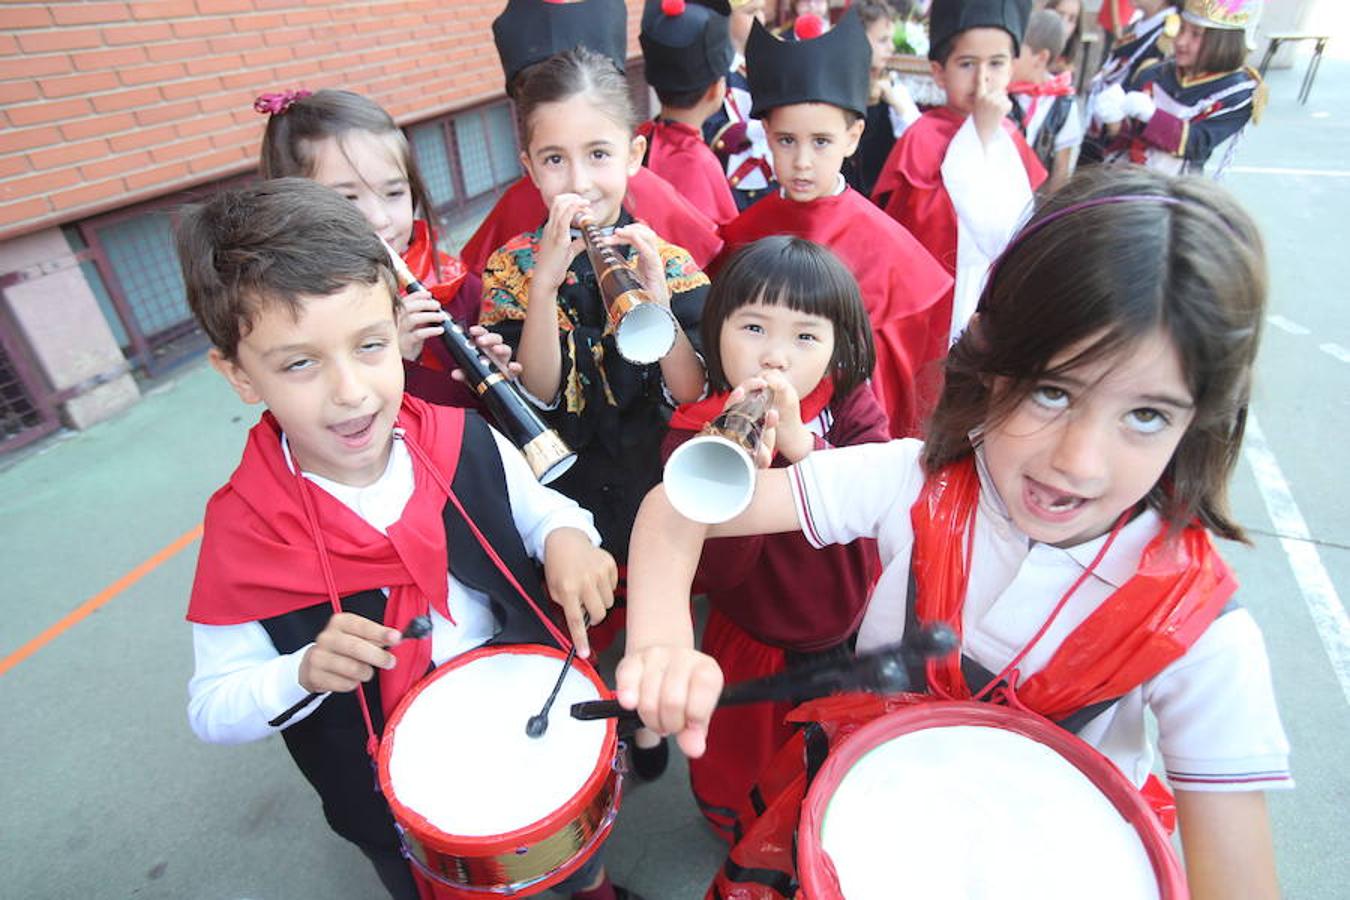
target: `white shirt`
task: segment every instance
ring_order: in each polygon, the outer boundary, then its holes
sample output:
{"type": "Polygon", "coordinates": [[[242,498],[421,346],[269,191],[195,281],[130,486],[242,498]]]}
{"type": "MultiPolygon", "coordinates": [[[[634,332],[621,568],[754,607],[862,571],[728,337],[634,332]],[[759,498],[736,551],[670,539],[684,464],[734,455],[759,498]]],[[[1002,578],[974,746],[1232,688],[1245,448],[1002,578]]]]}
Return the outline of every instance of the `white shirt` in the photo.
{"type": "Polygon", "coordinates": [[[948,146],[941,168],[942,180],[957,217],[957,256],[953,306],[949,337],[951,343],[960,336],[975,309],[991,263],[997,258],[1032,209],[1032,192],[1026,170],[1012,137],[1001,127],[987,145],[981,141],[972,116],[968,116],[948,146]]]}
{"type": "MultiPolygon", "coordinates": [[[[224,626],[193,623],[195,671],[189,685],[188,717],[195,735],[212,743],[239,743],[264,738],[279,731],[267,723],[309,693],[297,680],[302,659],[312,643],[290,654],[279,654],[260,622],[224,626]]],[[[542,562],[546,540],[554,529],[569,527],[584,531],[596,547],[601,543],[590,514],[570,499],[538,483],[518,450],[496,431],[492,431],[504,471],[513,520],[528,554],[542,562]]],[[[382,534],[399,519],[413,491],[413,462],[398,431],[385,472],[374,484],[362,488],[345,485],[305,472],[306,478],[335,497],[382,534]]],[[[437,666],[488,641],[498,628],[488,597],[448,575],[448,605],[454,623],[432,610],[431,658],[437,666]]],[[[306,718],[326,699],[327,694],[294,714],[283,727],[306,718]]]]}
{"type": "MultiPolygon", "coordinates": [[[[1152,770],[1152,749],[1145,729],[1145,708],[1157,718],[1160,753],[1173,786],[1185,790],[1256,790],[1292,786],[1288,768],[1288,746],[1275,705],[1268,661],[1258,627],[1245,609],[1222,614],[1182,657],[1089,722],[1078,735],[1113,761],[1138,786],[1152,770]]],[[[920,465],[921,441],[903,440],[816,452],[789,470],[802,531],[814,547],[876,537],[884,569],[862,621],[857,648],[860,652],[897,641],[903,636],[913,531],[909,514],[925,479],[920,465]]],[[[1067,549],[1031,542],[1014,525],[983,471],[976,519],[972,567],[963,615],[963,652],[990,671],[1000,672],[1034,635],[1061,597],[1091,563],[1106,536],[1067,549]]],[[[1144,549],[1159,530],[1160,518],[1150,509],[1123,527],[1111,548],[1019,667],[1024,681],[1045,666],[1063,639],[1134,573],[1144,549]]]]}
{"type": "MultiPolygon", "coordinates": [[[[1035,111],[1026,122],[1025,132],[1027,142],[1034,146],[1041,130],[1051,110],[1059,98],[1049,96],[1037,98],[1020,94],[1014,98],[1024,112],[1030,109],[1033,99],[1039,99],[1035,111]]],[[[1076,100],[1071,99],[1069,112],[1056,135],[1053,147],[1056,153],[1065,149],[1078,147],[1081,143],[1084,135],[1083,128],[1076,100]]]]}

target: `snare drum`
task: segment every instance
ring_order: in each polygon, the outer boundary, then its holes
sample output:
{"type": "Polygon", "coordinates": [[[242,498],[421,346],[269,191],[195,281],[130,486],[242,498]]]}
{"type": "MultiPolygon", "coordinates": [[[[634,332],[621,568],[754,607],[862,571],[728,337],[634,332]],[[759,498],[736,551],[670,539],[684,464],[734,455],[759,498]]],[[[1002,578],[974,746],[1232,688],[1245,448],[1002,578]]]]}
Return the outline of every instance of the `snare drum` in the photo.
{"type": "Polygon", "coordinates": [[[798,829],[797,859],[802,895],[810,900],[894,898],[1082,898],[1129,900],[1186,898],[1187,891],[1181,867],[1159,822],[1137,789],[1096,749],[1044,719],[1008,708],[980,702],[918,704],[886,715],[858,729],[833,747],[807,792],[798,829]]]}
{"type": "Polygon", "coordinates": [[[378,754],[378,777],[410,859],[429,877],[456,890],[471,893],[528,896],[542,891],[571,875],[596,851],[611,829],[620,802],[621,778],[616,763],[618,746],[615,720],[579,722],[567,713],[573,702],[609,698],[611,694],[590,664],[576,659],[551,710],[549,730],[538,739],[526,736],[526,721],[539,711],[559,673],[564,653],[552,647],[518,645],[475,649],[438,668],[404,697],[390,718],[378,754]]]}

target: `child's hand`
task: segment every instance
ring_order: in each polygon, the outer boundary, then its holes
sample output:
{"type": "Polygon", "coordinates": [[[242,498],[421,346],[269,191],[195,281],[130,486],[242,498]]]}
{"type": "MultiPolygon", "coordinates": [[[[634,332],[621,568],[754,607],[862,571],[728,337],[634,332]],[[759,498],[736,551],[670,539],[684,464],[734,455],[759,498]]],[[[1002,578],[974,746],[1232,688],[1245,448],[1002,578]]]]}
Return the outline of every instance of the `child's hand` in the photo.
{"type": "Polygon", "coordinates": [[[584,250],[585,244],[581,238],[573,239],[570,233],[579,213],[589,211],[589,203],[577,194],[564,193],[556,196],[552,203],[548,220],[543,230],[532,276],[532,280],[548,293],[555,294],[558,288],[563,284],[572,261],[584,250]]]}
{"type": "Polygon", "coordinates": [[[403,358],[411,361],[420,358],[425,340],[442,334],[444,313],[440,305],[429,292],[419,291],[401,298],[401,304],[398,322],[398,339],[400,351],[403,358]]]}
{"type": "Polygon", "coordinates": [[[801,420],[800,399],[794,387],[782,372],[775,370],[767,370],[761,373],[762,380],[774,391],[774,408],[777,412],[774,430],[775,452],[782,455],[791,463],[795,463],[809,455],[814,448],[814,437],[801,420]]]}
{"type": "Polygon", "coordinates": [[[359,615],[344,612],[334,614],[302,659],[299,674],[300,685],[310,692],[350,692],[360,684],[370,680],[376,668],[393,669],[396,658],[384,649],[401,641],[400,632],[359,615]]]}
{"type": "Polygon", "coordinates": [[[614,230],[611,240],[612,244],[630,245],[636,250],[638,263],[636,273],[645,288],[652,302],[668,309],[670,305],[670,296],[666,279],[664,263],[659,253],[657,237],[650,227],[641,223],[634,223],[614,230]]]}
{"type": "Polygon", "coordinates": [[[982,143],[987,144],[996,137],[1002,126],[1002,120],[1011,112],[1011,100],[1005,89],[992,89],[986,81],[981,86],[976,96],[973,108],[973,113],[976,129],[982,143]]]}
{"type": "MultiPolygon", "coordinates": [[[[523,371],[520,363],[511,360],[512,350],[501,335],[487,330],[484,326],[474,325],[469,327],[468,333],[477,347],[483,351],[501,371],[513,379],[523,371]]],[[[462,370],[457,368],[451,371],[451,378],[462,383],[466,380],[462,370]]]]}
{"type": "Polygon", "coordinates": [[[637,710],[644,724],[660,734],[677,734],[678,744],[687,757],[700,757],[705,750],[708,725],[723,685],[723,673],[713,658],[689,647],[652,646],[625,655],[616,669],[616,692],[618,701],[624,708],[637,710]]]}
{"type": "Polygon", "coordinates": [[[618,580],[616,563],[609,553],[593,545],[585,533],[575,528],[557,528],[546,537],[544,566],[547,585],[551,598],[563,608],[569,631],[580,657],[587,658],[590,654],[587,632],[587,616],[590,624],[597,624],[605,618],[614,601],[614,592],[618,580]]]}

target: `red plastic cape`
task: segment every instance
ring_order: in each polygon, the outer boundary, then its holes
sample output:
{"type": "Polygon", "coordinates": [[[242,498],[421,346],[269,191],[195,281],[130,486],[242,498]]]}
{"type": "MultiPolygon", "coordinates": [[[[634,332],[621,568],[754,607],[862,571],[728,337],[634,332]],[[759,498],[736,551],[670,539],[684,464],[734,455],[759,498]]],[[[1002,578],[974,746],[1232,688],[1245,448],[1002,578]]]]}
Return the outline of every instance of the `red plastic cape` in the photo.
{"type": "Polygon", "coordinates": [[[638,133],[646,138],[649,147],[645,166],[664,179],[685,199],[719,227],[737,217],[738,211],[725,171],[716,156],[704,141],[701,132],[685,124],[666,120],[650,120],[639,126],[638,133]]]}
{"type": "MultiPolygon", "coordinates": [[[[729,392],[711,395],[696,402],[681,405],[673,412],[669,425],[670,429],[693,431],[697,431],[720,414],[724,409],[729,392]]],[[[799,400],[800,418],[803,423],[808,423],[817,418],[833,399],[834,388],[832,378],[825,376],[811,392],[799,400]]]]}
{"type": "MultiPolygon", "coordinates": [[[[401,630],[413,616],[426,613],[429,606],[448,618],[448,556],[442,512],[448,496],[413,453],[415,489],[399,520],[382,535],[334,497],[289,468],[281,444],[281,428],[269,411],[250,432],[239,467],[207,504],[203,539],[187,617],[196,624],[225,625],[257,621],[330,601],[317,545],[301,492],[308,494],[320,527],[339,598],[368,589],[390,588],[383,624],[401,630]]],[[[452,482],[459,457],[464,419],[462,409],[435,406],[405,395],[398,419],[405,441],[417,444],[437,465],[444,485],[452,482]]],[[[379,672],[382,701],[386,714],[426,670],[430,660],[430,641],[413,639],[391,648],[398,661],[396,668],[379,672]]]]}
{"type": "Polygon", "coordinates": [[[719,262],[734,249],[766,236],[789,233],[824,245],[833,251],[856,278],[874,333],[877,361],[872,382],[875,393],[888,416],[893,437],[915,434],[920,416],[916,380],[924,366],[938,357],[929,346],[927,331],[928,311],[951,294],[953,279],[909,231],[897,224],[850,187],[840,194],[803,203],[774,194],[755,203],[722,230],[726,245],[719,262]]]}
{"type": "MultiPolygon", "coordinates": [[[[1147,545],[1135,574],[1065,638],[1045,667],[1014,687],[1018,701],[1046,718],[1057,720],[1092,704],[1122,696],[1182,656],[1213,621],[1238,586],[1235,578],[1213,546],[1206,530],[1195,523],[1170,540],[1164,527],[1147,545]]],[[[910,513],[915,535],[913,555],[918,620],[923,624],[944,622],[960,634],[969,573],[966,549],[978,502],[979,478],[972,458],[953,463],[929,478],[910,513]]],[[[972,698],[960,667],[960,653],[929,665],[929,679],[955,700],[972,698]]]]}
{"type": "MultiPolygon", "coordinates": [[[[664,179],[644,167],[629,179],[624,206],[634,218],[646,223],[663,239],[688,251],[700,268],[705,268],[716,256],[722,245],[715,223],[688,202],[664,179]]],[[[482,274],[491,254],[521,233],[534,231],[548,218],[548,211],[534,183],[526,175],[509,187],[461,251],[461,256],[469,271],[482,274]]]]}

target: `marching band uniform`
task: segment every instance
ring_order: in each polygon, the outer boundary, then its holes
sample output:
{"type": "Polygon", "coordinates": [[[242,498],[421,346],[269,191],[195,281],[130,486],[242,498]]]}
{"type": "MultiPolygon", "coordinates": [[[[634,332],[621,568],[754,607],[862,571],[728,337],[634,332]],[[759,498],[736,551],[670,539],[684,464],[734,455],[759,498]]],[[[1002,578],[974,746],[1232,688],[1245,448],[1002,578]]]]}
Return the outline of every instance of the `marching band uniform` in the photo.
{"type": "MultiPolygon", "coordinates": [[[[954,289],[931,308],[927,326],[927,345],[919,356],[923,364],[942,359],[973,313],[989,264],[998,256],[1030,208],[1033,194],[1048,174],[1011,120],[1003,121],[1003,130],[986,147],[977,134],[972,116],[947,106],[931,109],[906,129],[897,141],[873,191],[872,199],[907,228],[955,279],[954,289]]],[[[931,47],[940,48],[962,31],[983,27],[1003,29],[1013,36],[1014,54],[1024,29],[1029,3],[1000,0],[935,1],[931,15],[931,47]]]]}
{"type": "Polygon", "coordinates": [[[589,513],[558,493],[538,484],[517,450],[472,412],[435,406],[405,395],[387,469],[375,484],[359,489],[297,470],[276,420],[267,412],[251,431],[238,469],[208,503],[202,547],[187,615],[193,626],[196,668],[189,686],[189,721],[198,737],[216,743],[239,743],[281,734],[293,759],[319,794],[330,827],[375,859],[398,854],[398,839],[385,798],[371,787],[371,755],[389,712],[429,669],[478,646],[494,643],[565,644],[542,611],[549,606],[535,560],[542,560],[547,536],[558,527],[578,528],[599,543],[589,513]],[[399,664],[353,692],[321,695],[283,721],[279,715],[307,696],[297,677],[303,657],[337,606],[402,630],[414,615],[429,614],[434,625],[429,639],[404,641],[391,649],[399,664]],[[470,519],[506,565],[503,573],[470,531],[470,519]],[[331,594],[322,575],[325,559],[335,578],[331,594]],[[447,485],[460,500],[468,520],[448,500],[447,485]],[[369,711],[374,737],[367,737],[361,707],[369,711]],[[523,596],[511,586],[506,571],[526,590],[523,596]]]}
{"type": "MultiPolygon", "coordinates": [[[[874,333],[877,361],[872,385],[896,435],[916,434],[920,410],[915,387],[924,358],[927,311],[949,291],[952,279],[910,233],[850,187],[839,174],[837,192],[805,203],[791,200],[779,192],[755,204],[724,228],[725,254],[768,235],[790,234],[820,243],[835,252],[857,280],[874,333]]],[[[816,39],[793,42],[779,41],[756,22],[747,45],[755,104],[752,114],[759,118],[777,106],[806,102],[822,102],[863,114],[868,100],[870,54],[864,31],[855,13],[846,15],[835,28],[816,39]]]]}
{"type": "MultiPolygon", "coordinates": [[[[875,543],[866,540],[815,550],[800,533],[712,539],[704,545],[693,590],[707,594],[711,609],[702,640],[702,650],[717,659],[729,683],[766,676],[821,655],[848,652],[878,570],[875,543]]],[[[791,704],[778,703],[719,708],[713,715],[705,755],[689,761],[691,784],[702,813],[725,840],[732,840],[735,813],[773,753],[789,739],[792,730],[783,720],[791,704]]],[[[836,399],[829,377],[801,401],[801,418],[815,438],[814,449],[886,441],[889,437],[885,415],[867,385],[860,385],[847,396],[836,399]]],[[[662,450],[665,458],[723,411],[725,393],[677,408],[662,450]]],[[[776,456],[773,466],[787,466],[786,459],[776,456]]]]}
{"type": "MultiPolygon", "coordinates": [[[[1179,33],[1180,21],[1174,9],[1169,5],[1153,15],[1133,23],[1110,52],[1090,82],[1085,107],[1090,116],[1095,109],[1096,101],[1101,92],[1115,85],[1125,86],[1145,65],[1164,59],[1170,50],[1171,40],[1179,33]]],[[[1084,163],[1102,162],[1107,142],[1101,124],[1095,117],[1090,122],[1081,159],[1084,163]]]]}
{"type": "Polygon", "coordinates": [[[745,57],[739,53],[734,56],[728,77],[727,91],[722,110],[705,121],[702,130],[706,141],[721,162],[738,209],[743,210],[764,197],[771,195],[776,187],[770,150],[762,123],[749,115],[753,105],[745,57]]]}
{"type": "MultiPolygon", "coordinates": [[[[644,53],[646,79],[655,91],[676,94],[704,91],[726,76],[734,54],[728,35],[728,17],[699,4],[678,5],[668,14],[661,0],[647,0],[639,38],[644,53]]],[[[639,126],[638,133],[646,137],[647,147],[644,165],[667,181],[679,194],[719,226],[735,218],[738,209],[720,161],[704,141],[700,129],[659,116],[639,126]]]]}

